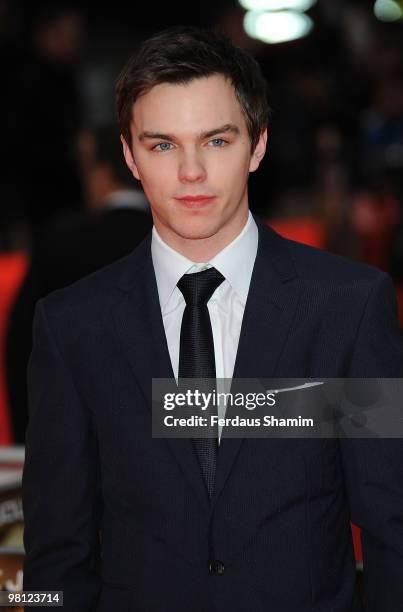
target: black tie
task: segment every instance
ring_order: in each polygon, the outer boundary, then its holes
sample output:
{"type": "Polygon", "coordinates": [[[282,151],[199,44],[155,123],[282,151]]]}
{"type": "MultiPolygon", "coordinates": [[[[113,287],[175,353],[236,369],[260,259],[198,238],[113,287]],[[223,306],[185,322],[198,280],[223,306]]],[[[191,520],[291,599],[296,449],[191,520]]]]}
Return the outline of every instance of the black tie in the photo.
{"type": "MultiPolygon", "coordinates": [[[[183,378],[216,379],[214,348],[212,330],[207,303],[216,289],[225,279],[214,267],[197,273],[185,274],[179,281],[177,285],[182,293],[186,303],[181,326],[179,366],[178,378],[179,382],[183,378]]],[[[217,438],[198,438],[193,441],[210,498],[213,492],[217,458],[218,443],[217,438]]]]}

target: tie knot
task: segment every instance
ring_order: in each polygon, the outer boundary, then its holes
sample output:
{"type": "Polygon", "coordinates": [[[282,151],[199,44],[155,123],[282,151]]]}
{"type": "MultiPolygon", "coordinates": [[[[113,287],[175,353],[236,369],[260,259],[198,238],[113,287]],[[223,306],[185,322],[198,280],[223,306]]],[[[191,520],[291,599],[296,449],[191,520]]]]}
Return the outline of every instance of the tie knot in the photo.
{"type": "Polygon", "coordinates": [[[201,272],[186,274],[182,276],[177,285],[184,297],[186,304],[196,306],[203,304],[206,304],[216,289],[225,279],[223,275],[213,267],[201,272]]]}

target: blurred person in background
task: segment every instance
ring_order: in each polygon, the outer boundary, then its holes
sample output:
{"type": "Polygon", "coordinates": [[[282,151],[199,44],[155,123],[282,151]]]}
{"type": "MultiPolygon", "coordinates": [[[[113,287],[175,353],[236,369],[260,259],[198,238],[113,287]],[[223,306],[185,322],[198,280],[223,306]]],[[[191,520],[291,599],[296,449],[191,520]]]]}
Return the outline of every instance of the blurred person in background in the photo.
{"type": "Polygon", "coordinates": [[[361,123],[361,140],[360,161],[369,177],[382,175],[387,177],[389,183],[403,198],[403,65],[399,73],[385,77],[374,84],[372,102],[365,114],[361,123]]]}
{"type": "Polygon", "coordinates": [[[21,202],[21,218],[33,232],[52,216],[63,210],[82,208],[82,195],[80,178],[74,148],[81,125],[81,105],[78,87],[78,69],[86,34],[84,18],[80,11],[64,3],[58,2],[44,5],[37,11],[29,30],[29,46],[15,81],[14,109],[15,121],[14,142],[19,144],[18,154],[23,156],[23,178],[19,186],[21,202]]]}
{"type": "Polygon", "coordinates": [[[385,271],[391,271],[391,254],[395,232],[399,222],[400,214],[400,204],[396,194],[389,183],[375,180],[368,179],[367,183],[357,187],[353,190],[351,204],[351,225],[354,231],[355,257],[385,271]]]}
{"type": "Polygon", "coordinates": [[[0,252],[12,251],[18,242],[14,229],[22,220],[23,215],[22,176],[22,170],[19,161],[21,151],[19,149],[21,142],[16,137],[20,119],[17,112],[16,104],[19,93],[19,77],[24,55],[23,49],[22,22],[21,10],[18,2],[14,0],[0,0],[0,70],[1,76],[0,115],[1,136],[0,141],[1,176],[0,235],[0,252]]]}
{"type": "Polygon", "coordinates": [[[6,371],[8,394],[15,439],[17,443],[24,443],[27,420],[27,402],[26,369],[32,346],[31,336],[34,311],[37,300],[54,290],[66,286],[100,268],[129,253],[144,237],[152,226],[148,203],[141,188],[137,186],[123,161],[118,132],[112,128],[104,127],[81,132],[78,142],[78,149],[82,179],[88,212],[69,214],[61,214],[45,225],[35,235],[31,249],[29,270],[12,309],[7,332],[6,371]]]}

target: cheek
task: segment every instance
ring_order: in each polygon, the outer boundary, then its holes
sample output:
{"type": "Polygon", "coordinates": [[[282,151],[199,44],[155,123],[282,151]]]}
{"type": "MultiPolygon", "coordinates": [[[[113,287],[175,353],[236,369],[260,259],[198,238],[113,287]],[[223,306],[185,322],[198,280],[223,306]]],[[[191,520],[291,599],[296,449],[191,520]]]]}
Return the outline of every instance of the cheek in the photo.
{"type": "Polygon", "coordinates": [[[145,192],[156,194],[165,194],[171,191],[171,187],[174,181],[175,174],[171,165],[161,161],[158,163],[143,163],[138,166],[141,182],[145,192]]]}
{"type": "Polygon", "coordinates": [[[208,175],[213,184],[228,192],[237,192],[241,187],[243,188],[248,175],[249,163],[249,158],[242,156],[238,154],[228,155],[225,159],[213,160],[210,165],[208,175]]]}

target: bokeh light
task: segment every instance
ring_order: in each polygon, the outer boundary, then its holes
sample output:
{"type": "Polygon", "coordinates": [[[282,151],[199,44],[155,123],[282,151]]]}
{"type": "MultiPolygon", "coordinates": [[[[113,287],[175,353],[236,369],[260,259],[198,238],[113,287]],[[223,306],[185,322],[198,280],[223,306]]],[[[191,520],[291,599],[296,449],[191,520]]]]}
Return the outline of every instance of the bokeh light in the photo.
{"type": "Polygon", "coordinates": [[[247,34],[253,38],[269,44],[276,44],[295,40],[303,37],[309,34],[313,27],[313,22],[306,14],[286,10],[288,11],[265,12],[249,11],[244,18],[244,28],[247,34]]]}

